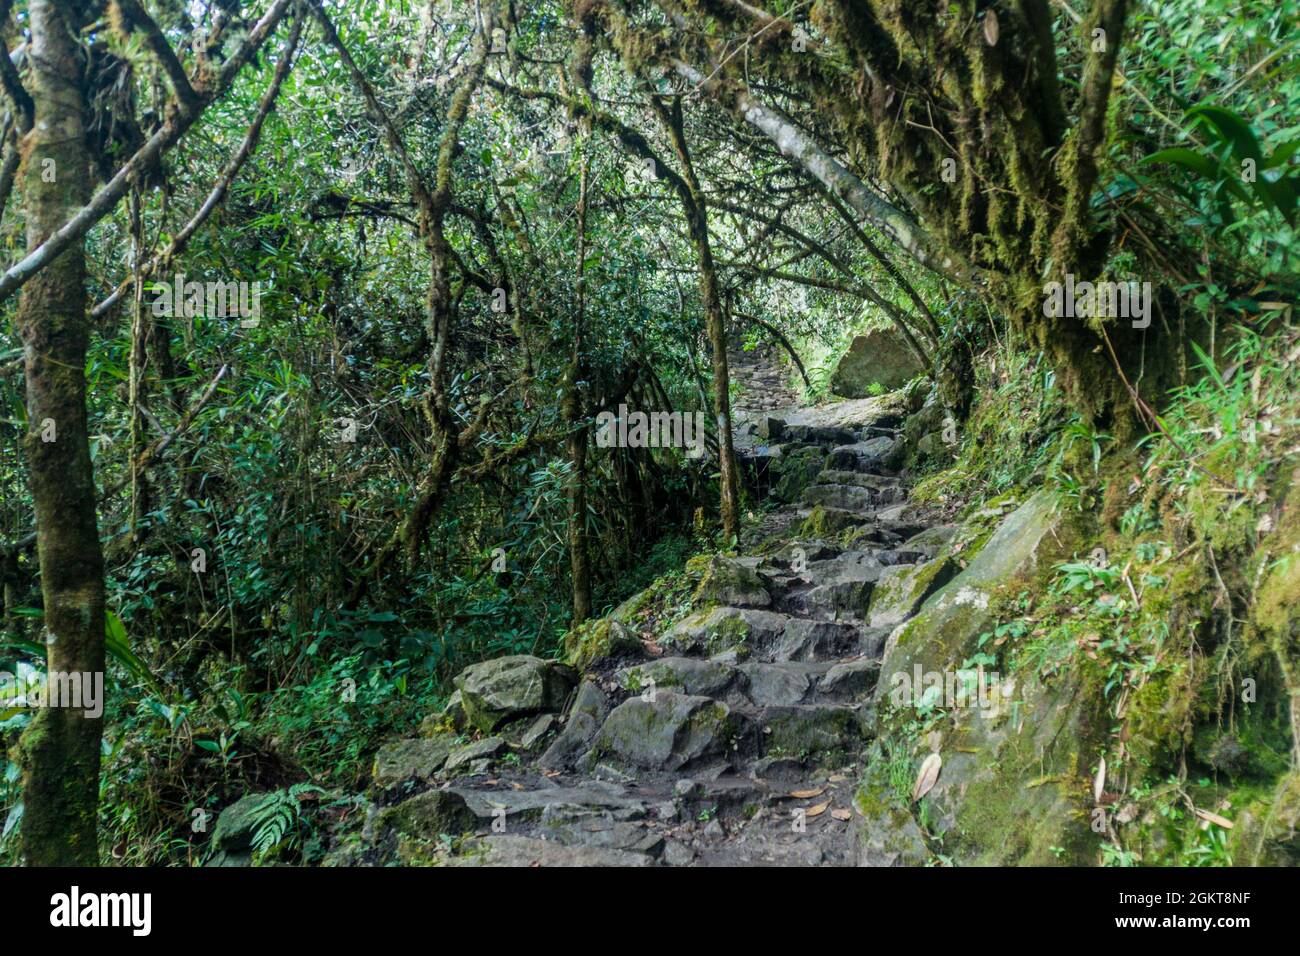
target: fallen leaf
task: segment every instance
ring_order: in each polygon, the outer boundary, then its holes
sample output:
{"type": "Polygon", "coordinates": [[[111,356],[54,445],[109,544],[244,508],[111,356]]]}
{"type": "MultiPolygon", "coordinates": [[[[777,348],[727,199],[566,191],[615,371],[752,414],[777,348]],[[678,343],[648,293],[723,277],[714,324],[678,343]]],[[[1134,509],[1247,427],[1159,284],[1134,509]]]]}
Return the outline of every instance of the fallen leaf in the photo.
{"type": "Polygon", "coordinates": [[[983,23],[983,31],[985,39],[989,46],[995,46],[999,37],[999,24],[995,11],[990,8],[986,13],[983,23]]]}
{"type": "Polygon", "coordinates": [[[828,782],[835,783],[844,782],[847,778],[842,774],[833,774],[828,777],[828,782]]]}
{"type": "Polygon", "coordinates": [[[842,821],[847,821],[851,819],[852,814],[850,810],[846,808],[838,808],[831,811],[831,816],[835,819],[842,821]]]}
{"type": "Polygon", "coordinates": [[[791,791],[789,796],[799,799],[807,799],[819,796],[826,791],[824,786],[811,789],[791,791]]]}
{"type": "Polygon", "coordinates": [[[1226,829],[1232,829],[1234,825],[1233,821],[1210,811],[1199,808],[1197,808],[1194,813],[1204,821],[1215,824],[1226,829]]]}
{"type": "Polygon", "coordinates": [[[805,812],[805,818],[812,818],[820,815],[830,807],[830,800],[824,802],[807,809],[805,812]]]}
{"type": "Polygon", "coordinates": [[[942,764],[941,756],[937,753],[930,753],[922,763],[914,788],[912,796],[913,803],[926,795],[933,787],[938,779],[942,764]]]}

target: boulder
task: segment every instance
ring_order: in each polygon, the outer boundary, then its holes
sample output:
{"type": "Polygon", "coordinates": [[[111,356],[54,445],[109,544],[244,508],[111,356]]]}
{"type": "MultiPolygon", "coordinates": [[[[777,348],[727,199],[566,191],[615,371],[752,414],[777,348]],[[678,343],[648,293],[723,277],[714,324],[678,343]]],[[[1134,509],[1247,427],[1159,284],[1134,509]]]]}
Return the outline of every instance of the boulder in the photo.
{"type": "Polygon", "coordinates": [[[833,394],[847,398],[865,398],[882,388],[887,391],[899,389],[925,370],[900,333],[894,328],[880,328],[855,337],[848,351],[839,361],[831,378],[830,389],[833,394]]]}
{"type": "MultiPolygon", "coordinates": [[[[479,821],[462,796],[448,790],[428,790],[379,812],[376,822],[377,833],[380,838],[395,837],[399,843],[410,841],[436,846],[441,835],[456,836],[476,829],[479,821]]],[[[403,857],[409,861],[410,853],[399,853],[403,857]]]]}
{"type": "Polygon", "coordinates": [[[465,669],[454,681],[461,694],[464,711],[469,722],[481,730],[490,732],[507,721],[541,712],[561,711],[576,681],[576,674],[572,668],[529,655],[514,655],[481,662],[465,669]]]}
{"type": "Polygon", "coordinates": [[[922,564],[909,565],[905,564],[889,566],[883,569],[871,595],[868,620],[871,627],[894,627],[911,617],[932,594],[945,585],[959,572],[960,568],[952,558],[946,555],[922,564]]]}
{"type": "Polygon", "coordinates": [[[771,597],[766,582],[756,569],[741,559],[716,555],[711,557],[693,597],[693,604],[698,607],[727,606],[761,608],[771,605],[771,597]]]}
{"type": "Polygon", "coordinates": [[[992,625],[991,603],[996,591],[1037,571],[1042,552],[1052,548],[1057,555],[1074,536],[1066,533],[1064,517],[1058,513],[1056,498],[1050,491],[1039,491],[1007,517],[965,569],[928,598],[914,617],[897,627],[886,642],[880,680],[877,689],[877,701],[887,694],[898,674],[910,679],[915,665],[920,663],[922,672],[944,672],[956,666],[976,651],[977,638],[992,625]]]}
{"type": "Polygon", "coordinates": [[[595,736],[609,712],[609,703],[603,691],[592,681],[584,681],[579,687],[564,727],[556,739],[539,759],[539,766],[546,770],[567,770],[595,736]]]}
{"type": "Polygon", "coordinates": [[[271,795],[266,792],[246,795],[223,809],[218,816],[209,841],[209,858],[204,865],[221,867],[234,866],[250,866],[252,862],[252,843],[255,830],[255,812],[271,795]]]}
{"type": "Polygon", "coordinates": [[[640,636],[612,615],[611,617],[588,621],[566,633],[563,642],[566,663],[582,671],[599,660],[641,653],[644,648],[640,636]]]}
{"type": "Polygon", "coordinates": [[[820,760],[839,759],[856,754],[869,739],[869,731],[859,711],[852,707],[835,704],[813,704],[809,705],[778,705],[764,708],[759,718],[763,756],[784,756],[820,760]]]}
{"type": "Polygon", "coordinates": [[[679,657],[665,657],[636,666],[622,669],[616,675],[621,686],[634,693],[640,693],[649,686],[678,690],[688,695],[720,697],[735,683],[737,675],[736,669],[721,662],[679,657]]]}
{"type": "Polygon", "coordinates": [[[614,708],[596,736],[587,758],[591,767],[604,760],[626,767],[650,770],[675,771],[687,768],[705,758],[722,756],[730,749],[733,738],[739,733],[739,722],[726,705],[709,698],[680,694],[669,691],[657,691],[651,700],[633,697],[614,708]]]}
{"type": "Polygon", "coordinates": [[[408,781],[428,781],[442,768],[453,747],[455,737],[445,734],[435,737],[398,740],[387,743],[376,754],[373,770],[373,782],[377,789],[384,790],[408,781]]]}
{"type": "Polygon", "coordinates": [[[477,761],[490,759],[502,753],[506,748],[506,741],[500,737],[489,737],[472,743],[454,748],[445,760],[444,770],[447,774],[451,774],[467,766],[471,766],[477,761]]]}

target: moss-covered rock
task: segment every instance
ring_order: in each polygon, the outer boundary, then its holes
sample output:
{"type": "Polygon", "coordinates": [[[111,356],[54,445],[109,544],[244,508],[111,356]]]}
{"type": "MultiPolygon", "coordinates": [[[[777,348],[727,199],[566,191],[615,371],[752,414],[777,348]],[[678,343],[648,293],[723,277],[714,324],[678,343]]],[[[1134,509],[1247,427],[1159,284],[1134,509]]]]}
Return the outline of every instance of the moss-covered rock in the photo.
{"type": "Polygon", "coordinates": [[[762,608],[771,605],[771,597],[764,579],[753,566],[741,559],[715,555],[710,560],[692,599],[693,605],[698,608],[721,606],[762,608]]]}
{"type": "Polygon", "coordinates": [[[1234,864],[1240,866],[1300,866],[1300,771],[1292,770],[1281,778],[1275,790],[1266,797],[1252,802],[1239,813],[1231,834],[1229,848],[1234,864]]]}
{"type": "Polygon", "coordinates": [[[209,842],[209,857],[205,865],[223,867],[252,865],[252,845],[256,827],[256,812],[272,795],[267,792],[246,795],[223,809],[216,820],[209,842]]]}
{"type": "Polygon", "coordinates": [[[736,683],[737,675],[735,668],[720,662],[679,657],[666,657],[617,671],[616,677],[623,688],[634,693],[641,693],[649,687],[675,689],[689,695],[720,697],[736,683]]]}
{"type": "Polygon", "coordinates": [[[796,705],[766,707],[760,714],[762,754],[766,757],[786,756],[826,763],[853,757],[863,749],[870,737],[870,730],[861,712],[853,707],[829,704],[796,705]]]}
{"type": "Polygon", "coordinates": [[[394,787],[408,781],[428,781],[442,768],[455,743],[456,737],[447,733],[433,737],[392,741],[382,746],[376,755],[373,767],[373,783],[377,789],[382,790],[394,787]]]}
{"type": "Polygon", "coordinates": [[[618,620],[611,617],[586,622],[566,632],[563,641],[565,663],[583,672],[596,661],[627,655],[641,653],[644,647],[637,634],[618,620]]]}
{"type": "Polygon", "coordinates": [[[993,622],[991,603],[997,590],[1030,576],[1045,562],[1043,552],[1063,548],[1067,536],[1060,534],[1064,523],[1051,492],[1039,491],[1002,522],[997,531],[964,570],[926,600],[914,618],[896,628],[886,644],[877,699],[884,697],[896,674],[910,675],[917,663],[923,671],[943,672],[959,665],[976,650],[977,637],[993,622]]]}
{"type": "Polygon", "coordinates": [[[960,569],[951,557],[944,555],[924,563],[915,565],[897,565],[884,568],[872,591],[868,613],[869,625],[873,627],[893,627],[911,617],[932,594],[951,580],[960,569]]]}
{"type": "Polygon", "coordinates": [[[941,844],[944,854],[963,864],[993,866],[1018,865],[1095,865],[1101,838],[1090,827],[1092,771],[1107,742],[1109,726],[1102,699],[1085,691],[1074,677],[1046,683],[1033,673],[1015,677],[1014,693],[989,709],[970,706],[955,710],[941,744],[942,768],[937,782],[917,810],[941,844]]]}
{"type": "Polygon", "coordinates": [[[463,797],[449,790],[428,790],[379,812],[375,824],[377,843],[383,847],[395,846],[398,858],[407,863],[426,862],[425,855],[432,852],[443,836],[454,837],[475,830],[479,822],[477,817],[469,807],[463,797]]]}
{"type": "Polygon", "coordinates": [[[854,821],[855,861],[858,866],[871,867],[924,866],[930,861],[931,855],[924,833],[892,787],[880,762],[870,761],[854,798],[854,821]]]}
{"type": "Polygon", "coordinates": [[[665,691],[656,691],[652,698],[632,697],[612,710],[593,742],[587,761],[590,766],[605,762],[637,769],[671,771],[684,769],[706,758],[720,756],[726,753],[740,729],[738,719],[725,704],[711,699],[665,691]]]}
{"type": "Polygon", "coordinates": [[[771,466],[774,481],[771,493],[779,502],[792,503],[799,499],[804,490],[814,483],[823,468],[826,457],[825,450],[816,446],[797,447],[774,460],[771,466]]]}
{"type": "Polygon", "coordinates": [[[515,655],[484,661],[465,669],[454,680],[461,694],[464,711],[469,722],[480,730],[490,732],[509,720],[540,712],[561,710],[576,681],[577,674],[570,667],[528,655],[515,655]]]}
{"type": "Polygon", "coordinates": [[[847,398],[864,398],[884,390],[898,389],[925,370],[900,333],[892,327],[884,327],[855,337],[849,349],[836,365],[830,384],[832,394],[847,398]]]}
{"type": "Polygon", "coordinates": [[[464,711],[462,696],[460,690],[454,690],[442,709],[425,717],[419,725],[419,734],[423,737],[437,737],[447,734],[459,734],[467,730],[470,725],[464,711]]]}

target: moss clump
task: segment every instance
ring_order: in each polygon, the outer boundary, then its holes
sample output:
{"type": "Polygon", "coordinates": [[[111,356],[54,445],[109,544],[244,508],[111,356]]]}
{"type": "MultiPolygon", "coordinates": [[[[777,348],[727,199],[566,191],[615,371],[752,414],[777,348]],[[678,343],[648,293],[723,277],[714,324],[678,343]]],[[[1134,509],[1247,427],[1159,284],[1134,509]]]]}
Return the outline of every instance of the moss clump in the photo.
{"type": "Polygon", "coordinates": [[[585,670],[598,660],[640,652],[643,646],[636,634],[622,624],[609,617],[587,622],[567,632],[563,638],[564,658],[566,663],[580,670],[585,670]]]}

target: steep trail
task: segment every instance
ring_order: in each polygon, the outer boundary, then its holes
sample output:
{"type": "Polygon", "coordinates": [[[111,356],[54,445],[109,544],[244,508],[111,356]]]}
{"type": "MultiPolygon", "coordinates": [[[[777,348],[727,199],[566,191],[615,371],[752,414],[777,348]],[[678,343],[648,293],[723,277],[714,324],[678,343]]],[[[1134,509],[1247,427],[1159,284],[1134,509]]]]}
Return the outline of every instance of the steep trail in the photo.
{"type": "Polygon", "coordinates": [[[452,746],[445,730],[387,746],[377,761],[377,793],[363,846],[350,849],[338,862],[432,862],[457,865],[849,865],[858,861],[853,798],[875,718],[871,703],[886,637],[901,618],[899,609],[872,605],[875,586],[934,556],[938,546],[884,462],[903,417],[901,394],[804,410],[776,404],[794,396],[772,388],[771,358],[752,356],[737,399],[736,439],[750,474],[781,474],[773,488],[786,496],[743,539],[740,557],[712,557],[695,594],[692,612],[668,626],[646,627],[622,608],[603,624],[610,651],[576,680],[566,667],[534,658],[507,658],[476,665],[461,675],[462,705],[481,727],[502,724],[471,743],[452,746]],[[438,834],[468,832],[476,836],[450,844],[438,834]]]}

